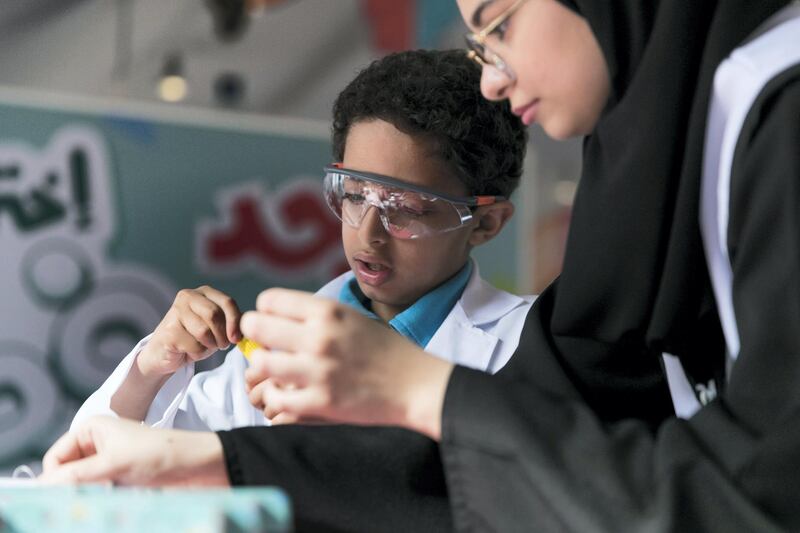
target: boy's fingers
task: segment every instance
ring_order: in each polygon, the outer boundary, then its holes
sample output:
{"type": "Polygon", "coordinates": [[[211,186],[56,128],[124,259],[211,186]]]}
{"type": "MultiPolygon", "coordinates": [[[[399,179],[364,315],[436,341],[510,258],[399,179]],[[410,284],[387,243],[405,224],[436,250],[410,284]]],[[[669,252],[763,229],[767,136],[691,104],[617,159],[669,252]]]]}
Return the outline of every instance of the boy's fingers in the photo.
{"type": "Polygon", "coordinates": [[[228,339],[226,328],[226,319],[224,311],[214,302],[204,296],[202,299],[196,299],[191,303],[190,310],[202,323],[213,339],[215,348],[226,348],[230,343],[228,339]]]}
{"type": "Polygon", "coordinates": [[[179,318],[180,323],[186,332],[195,340],[205,348],[214,349],[218,349],[218,340],[205,321],[192,312],[190,313],[182,314],[179,318]]]}
{"type": "Polygon", "coordinates": [[[215,303],[223,312],[225,316],[227,339],[229,343],[235,343],[241,340],[242,336],[239,326],[239,322],[242,314],[234,299],[219,290],[207,286],[201,288],[201,292],[211,301],[215,303]]]}
{"type": "Polygon", "coordinates": [[[164,346],[164,350],[172,354],[186,354],[193,360],[202,359],[204,355],[208,355],[214,351],[216,351],[216,347],[209,348],[202,344],[193,336],[183,328],[180,332],[173,333],[173,340],[164,346]]]}

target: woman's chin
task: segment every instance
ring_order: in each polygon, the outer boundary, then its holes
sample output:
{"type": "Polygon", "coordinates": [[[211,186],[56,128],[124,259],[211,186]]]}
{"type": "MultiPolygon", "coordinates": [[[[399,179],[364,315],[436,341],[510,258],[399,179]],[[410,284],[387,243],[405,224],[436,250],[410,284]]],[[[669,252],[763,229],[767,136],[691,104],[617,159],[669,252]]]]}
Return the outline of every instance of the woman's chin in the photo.
{"type": "Polygon", "coordinates": [[[595,124],[587,125],[582,125],[578,123],[580,121],[570,120],[559,120],[558,117],[552,117],[546,118],[542,117],[542,120],[538,122],[546,134],[552,139],[558,141],[565,141],[570,139],[583,137],[591,133],[595,124]]]}

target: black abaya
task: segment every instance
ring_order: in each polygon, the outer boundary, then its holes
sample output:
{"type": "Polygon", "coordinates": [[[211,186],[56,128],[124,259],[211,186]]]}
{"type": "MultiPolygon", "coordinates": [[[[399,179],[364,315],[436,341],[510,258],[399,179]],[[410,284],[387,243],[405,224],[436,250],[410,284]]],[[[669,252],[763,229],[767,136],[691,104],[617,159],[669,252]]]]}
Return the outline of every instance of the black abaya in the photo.
{"type": "Polygon", "coordinates": [[[698,223],[700,182],[705,125],[713,74],[720,62],[786,1],[573,0],[569,2],[586,17],[609,61],[614,94],[594,134],[586,141],[584,171],[577,195],[563,274],[537,301],[529,315],[518,352],[496,377],[457,367],[450,380],[445,401],[441,446],[409,432],[376,428],[288,428],[246,429],[220,433],[233,483],[286,486],[295,501],[299,525],[314,530],[410,531],[456,528],[461,531],[771,531],[800,528],[800,297],[800,216],[800,76],[787,75],[769,86],[752,111],[739,146],[733,175],[729,240],[742,348],[725,391],[688,421],[672,417],[659,361],[661,350],[677,354],[686,369],[703,379],[722,365],[724,345],[710,290],[698,223]],[[771,276],[779,276],[786,290],[782,296],[762,289],[771,276]]]}

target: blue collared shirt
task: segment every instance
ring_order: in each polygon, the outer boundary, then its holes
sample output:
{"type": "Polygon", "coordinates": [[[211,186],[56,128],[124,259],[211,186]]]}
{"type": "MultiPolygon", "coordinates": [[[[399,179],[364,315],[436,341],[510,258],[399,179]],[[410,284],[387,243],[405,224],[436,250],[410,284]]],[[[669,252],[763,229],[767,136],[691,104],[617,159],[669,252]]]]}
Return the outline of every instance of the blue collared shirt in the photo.
{"type": "MultiPolygon", "coordinates": [[[[460,271],[431,291],[422,296],[413,304],[390,320],[388,324],[398,332],[424,348],[428,343],[442,324],[461,295],[469,280],[472,270],[472,264],[469,260],[460,271]]],[[[368,317],[381,320],[371,309],[371,302],[360,289],[356,279],[352,278],[342,286],[339,296],[339,301],[349,305],[368,317]]]]}

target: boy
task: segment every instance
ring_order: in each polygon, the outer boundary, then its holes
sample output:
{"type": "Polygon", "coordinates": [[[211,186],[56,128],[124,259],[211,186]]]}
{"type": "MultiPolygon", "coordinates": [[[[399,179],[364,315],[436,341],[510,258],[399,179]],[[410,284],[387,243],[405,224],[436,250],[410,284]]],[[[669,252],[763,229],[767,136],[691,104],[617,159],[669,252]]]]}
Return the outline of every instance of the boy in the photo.
{"type": "MultiPolygon", "coordinates": [[[[336,162],[326,169],[324,184],[327,203],[342,222],[343,246],[351,271],[326,284],[317,295],[340,300],[387,324],[428,351],[455,363],[490,372],[497,372],[514,353],[531,300],[497,290],[482,280],[469,256],[471,249],[495,237],[514,212],[508,198],[519,183],[528,131],[507,105],[483,100],[479,90],[480,70],[460,51],[412,51],[387,56],[366,68],[340,93],[333,107],[333,151],[336,162]]],[[[194,375],[194,363],[242,338],[238,324],[241,313],[230,297],[210,287],[181,291],[156,331],[138,344],[103,385],[83,404],[72,425],[93,414],[112,413],[159,427],[210,430],[268,424],[268,406],[261,405],[259,385],[250,390],[245,383],[246,359],[234,348],[219,368],[194,375]]]]}

